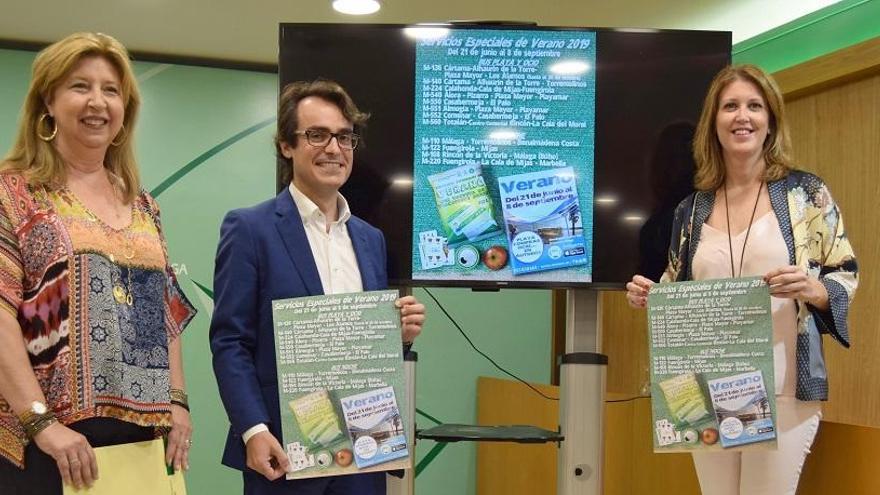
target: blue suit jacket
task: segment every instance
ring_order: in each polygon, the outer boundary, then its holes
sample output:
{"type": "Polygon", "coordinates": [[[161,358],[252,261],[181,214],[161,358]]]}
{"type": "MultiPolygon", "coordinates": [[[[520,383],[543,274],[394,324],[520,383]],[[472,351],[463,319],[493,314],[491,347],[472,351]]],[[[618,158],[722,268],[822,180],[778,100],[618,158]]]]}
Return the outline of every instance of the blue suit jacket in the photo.
{"type": "MultiPolygon", "coordinates": [[[[215,306],[210,329],[210,342],[213,355],[213,366],[221,397],[231,424],[223,457],[223,464],[241,470],[246,469],[246,456],[241,434],[256,424],[265,423],[276,438],[281,439],[280,415],[271,300],[324,294],[321,282],[299,213],[289,191],[285,189],[275,198],[252,207],[230,211],[223,221],[215,264],[214,285],[215,306]]],[[[364,290],[378,290],[387,288],[386,253],[383,233],[353,215],[346,224],[358,262],[364,290]]]]}

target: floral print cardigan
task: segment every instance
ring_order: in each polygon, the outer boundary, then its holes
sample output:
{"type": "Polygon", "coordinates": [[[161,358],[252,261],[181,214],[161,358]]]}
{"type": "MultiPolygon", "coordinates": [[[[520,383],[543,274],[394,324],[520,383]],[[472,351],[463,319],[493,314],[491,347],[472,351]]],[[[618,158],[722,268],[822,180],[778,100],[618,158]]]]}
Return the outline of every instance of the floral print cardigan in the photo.
{"type": "MultiPolygon", "coordinates": [[[[790,264],[798,266],[825,286],[829,297],[829,310],[823,311],[797,300],[796,397],[802,401],[828,400],[828,379],[823,354],[821,334],[829,334],[846,348],[850,345],[847,323],[847,314],[858,283],[857,263],[851,246],[846,236],[840,212],[827,187],[818,176],[794,169],[784,178],[767,184],[772,208],[777,218],[788,249],[790,264]]],[[[668,266],[660,282],[692,280],[692,263],[701,235],[701,229],[713,209],[714,191],[698,191],[681,202],[677,207],[674,218],[668,266]]]]}

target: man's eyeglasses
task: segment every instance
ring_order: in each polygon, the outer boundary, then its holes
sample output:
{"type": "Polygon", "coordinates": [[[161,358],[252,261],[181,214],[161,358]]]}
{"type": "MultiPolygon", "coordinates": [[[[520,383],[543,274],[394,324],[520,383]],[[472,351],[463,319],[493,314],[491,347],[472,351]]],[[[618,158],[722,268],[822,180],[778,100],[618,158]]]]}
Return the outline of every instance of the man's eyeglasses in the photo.
{"type": "Polygon", "coordinates": [[[292,134],[305,137],[309,145],[316,147],[323,147],[327,146],[332,138],[336,138],[337,143],[340,148],[352,150],[356,148],[359,140],[360,136],[352,132],[346,131],[335,133],[322,129],[309,129],[302,131],[296,131],[292,134]]]}

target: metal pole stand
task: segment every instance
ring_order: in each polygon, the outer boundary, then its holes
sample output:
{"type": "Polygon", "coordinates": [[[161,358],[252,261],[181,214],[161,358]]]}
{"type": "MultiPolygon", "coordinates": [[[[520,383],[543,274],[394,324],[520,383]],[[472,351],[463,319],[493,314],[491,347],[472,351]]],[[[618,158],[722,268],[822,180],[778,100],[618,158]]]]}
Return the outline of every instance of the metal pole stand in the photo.
{"type": "Polygon", "coordinates": [[[407,432],[408,450],[413,463],[413,468],[404,470],[402,479],[392,475],[386,475],[386,495],[413,495],[415,490],[415,453],[416,433],[415,420],[416,408],[415,403],[416,365],[418,358],[418,353],[410,350],[404,353],[404,362],[405,384],[409,399],[407,404],[409,423],[406,429],[407,432]]]}
{"type": "Polygon", "coordinates": [[[560,372],[560,432],[564,438],[560,445],[558,462],[557,494],[562,495],[597,495],[603,493],[604,417],[604,408],[607,356],[600,353],[602,340],[600,296],[597,291],[573,289],[566,292],[566,353],[562,356],[560,372]]]}

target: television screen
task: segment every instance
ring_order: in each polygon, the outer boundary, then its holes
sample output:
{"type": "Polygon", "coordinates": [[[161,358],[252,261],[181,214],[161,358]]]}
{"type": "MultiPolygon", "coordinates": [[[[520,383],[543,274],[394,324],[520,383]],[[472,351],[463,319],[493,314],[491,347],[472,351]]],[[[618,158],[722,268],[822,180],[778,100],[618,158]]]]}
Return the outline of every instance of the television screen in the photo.
{"type": "Polygon", "coordinates": [[[689,192],[692,170],[689,143],[709,80],[730,58],[730,32],[549,28],[528,26],[462,25],[438,26],[282,24],[280,35],[280,84],[323,77],[342,83],[360,107],[372,114],[355,158],[352,176],[342,191],[356,214],[384,231],[389,249],[389,278],[392,284],[482,287],[621,287],[636,271],[653,276],[665,263],[672,207],[689,192]]]}

